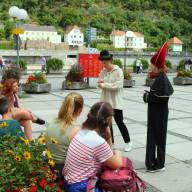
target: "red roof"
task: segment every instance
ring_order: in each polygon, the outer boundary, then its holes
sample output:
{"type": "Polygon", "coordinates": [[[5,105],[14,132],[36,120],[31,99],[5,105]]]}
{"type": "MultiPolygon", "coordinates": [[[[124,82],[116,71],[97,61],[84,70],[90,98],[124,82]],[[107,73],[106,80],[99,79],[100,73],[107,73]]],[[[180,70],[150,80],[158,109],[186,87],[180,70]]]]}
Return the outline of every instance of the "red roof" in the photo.
{"type": "Polygon", "coordinates": [[[112,31],[111,35],[116,36],[122,36],[126,33],[124,31],[116,30],[114,31],[112,31]]]}
{"type": "Polygon", "coordinates": [[[77,26],[75,25],[73,26],[68,26],[65,32],[65,34],[71,33],[70,32],[74,29],[79,29],[79,30],[81,29],[77,26]]]}
{"type": "Polygon", "coordinates": [[[144,35],[138,32],[133,32],[135,36],[139,37],[143,37],[144,35]]]}
{"type": "Polygon", "coordinates": [[[181,40],[176,37],[174,37],[168,40],[169,45],[170,44],[178,44],[182,45],[183,43],[181,40]]]}

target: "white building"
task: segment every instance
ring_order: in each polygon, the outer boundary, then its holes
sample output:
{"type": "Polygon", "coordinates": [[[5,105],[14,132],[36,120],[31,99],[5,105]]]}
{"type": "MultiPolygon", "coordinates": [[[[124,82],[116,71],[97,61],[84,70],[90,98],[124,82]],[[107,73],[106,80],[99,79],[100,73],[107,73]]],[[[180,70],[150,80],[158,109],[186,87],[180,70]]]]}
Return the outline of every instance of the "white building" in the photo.
{"type": "Polygon", "coordinates": [[[110,36],[110,40],[112,41],[115,48],[125,48],[125,32],[124,31],[116,30],[114,32],[113,30],[110,36]]]}
{"type": "Polygon", "coordinates": [[[71,26],[69,27],[68,27],[65,33],[64,38],[64,42],[69,45],[72,46],[83,46],[84,44],[84,35],[81,31],[79,27],[75,26],[71,26]]]}
{"type": "Polygon", "coordinates": [[[128,31],[126,31],[126,39],[125,38],[125,32],[117,30],[118,31],[113,31],[110,36],[110,38],[112,41],[115,48],[125,48],[125,44],[126,44],[126,48],[131,49],[138,50],[143,49],[147,47],[147,45],[144,41],[144,35],[138,32],[128,31]]]}
{"type": "Polygon", "coordinates": [[[22,28],[24,31],[24,33],[19,35],[22,41],[31,40],[46,40],[52,43],[56,44],[60,44],[61,42],[61,35],[58,35],[57,31],[56,30],[53,26],[43,26],[28,24],[24,24],[22,27],[22,28]]]}
{"type": "Polygon", "coordinates": [[[169,42],[169,46],[171,50],[171,51],[176,52],[182,52],[182,50],[183,42],[179,39],[176,37],[171,38],[168,42],[169,42]]]}

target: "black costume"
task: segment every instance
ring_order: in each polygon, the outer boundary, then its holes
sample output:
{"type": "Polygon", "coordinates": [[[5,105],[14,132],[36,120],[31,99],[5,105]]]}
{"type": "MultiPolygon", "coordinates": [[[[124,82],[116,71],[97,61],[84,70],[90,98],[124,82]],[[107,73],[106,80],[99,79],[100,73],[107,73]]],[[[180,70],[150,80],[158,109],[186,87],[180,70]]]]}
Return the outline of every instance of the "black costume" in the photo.
{"type": "Polygon", "coordinates": [[[155,168],[160,169],[164,167],[165,159],[166,138],[167,130],[168,112],[169,114],[168,106],[169,96],[173,94],[173,88],[169,80],[164,72],[160,72],[155,79],[154,83],[153,84],[150,89],[150,92],[145,92],[143,96],[143,100],[148,103],[148,115],[147,136],[146,157],[145,163],[148,170],[155,168]]]}

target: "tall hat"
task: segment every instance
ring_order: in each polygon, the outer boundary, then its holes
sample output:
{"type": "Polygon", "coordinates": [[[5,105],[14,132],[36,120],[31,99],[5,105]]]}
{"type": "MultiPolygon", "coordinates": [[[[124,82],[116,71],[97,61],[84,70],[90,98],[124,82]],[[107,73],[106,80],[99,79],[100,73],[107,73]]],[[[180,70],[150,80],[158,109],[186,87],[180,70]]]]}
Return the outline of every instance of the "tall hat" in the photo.
{"type": "Polygon", "coordinates": [[[164,68],[165,64],[166,53],[168,45],[168,44],[166,41],[162,46],[151,59],[151,63],[154,65],[158,68],[164,68]]]}

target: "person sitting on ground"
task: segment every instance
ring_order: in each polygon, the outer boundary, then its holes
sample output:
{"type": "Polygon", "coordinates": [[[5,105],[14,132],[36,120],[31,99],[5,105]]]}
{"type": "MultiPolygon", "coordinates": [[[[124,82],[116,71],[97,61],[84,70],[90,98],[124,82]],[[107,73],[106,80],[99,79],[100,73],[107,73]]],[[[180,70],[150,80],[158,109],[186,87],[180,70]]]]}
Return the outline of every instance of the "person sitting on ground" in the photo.
{"type": "Polygon", "coordinates": [[[77,124],[76,121],[83,109],[83,102],[84,104],[83,98],[79,93],[73,92],[67,95],[64,100],[59,111],[58,116],[57,118],[53,120],[54,121],[48,125],[45,136],[46,138],[46,143],[48,150],[52,153],[52,157],[53,159],[56,163],[54,167],[54,169],[59,171],[58,176],[59,179],[63,179],[62,172],[67,153],[67,152],[70,142],[76,133],[80,128],[77,124]]]}
{"type": "MultiPolygon", "coordinates": [[[[113,152],[110,145],[112,144],[111,139],[111,135],[109,126],[112,122],[113,111],[112,107],[109,103],[103,102],[98,102],[92,106],[87,116],[86,121],[82,125],[82,129],[80,129],[71,142],[68,150],[64,168],[63,173],[65,180],[65,190],[69,192],[86,191],[89,179],[95,177],[104,163],[107,166],[112,169],[117,169],[122,167],[122,157],[118,151],[113,152]]],[[[101,190],[96,184],[95,189],[96,192],[100,192],[101,190]]]]}
{"type": "Polygon", "coordinates": [[[18,90],[18,81],[15,79],[8,79],[3,82],[3,86],[1,94],[5,96],[6,98],[10,103],[11,108],[12,118],[18,120],[23,127],[24,127],[24,131],[27,138],[27,139],[32,140],[32,132],[31,121],[40,125],[45,124],[45,121],[41,119],[36,117],[31,111],[22,107],[18,96],[17,94],[18,90]]]}
{"type": "Polygon", "coordinates": [[[18,121],[12,119],[10,114],[9,111],[11,110],[9,101],[3,96],[1,96],[0,99],[0,114],[2,117],[2,119],[0,119],[0,137],[4,136],[9,134],[15,136],[19,138],[22,137],[24,138],[25,137],[23,131],[21,129],[20,125],[18,121]]]}

